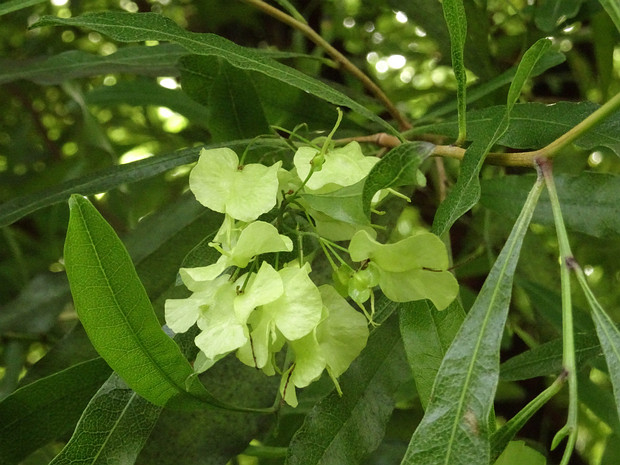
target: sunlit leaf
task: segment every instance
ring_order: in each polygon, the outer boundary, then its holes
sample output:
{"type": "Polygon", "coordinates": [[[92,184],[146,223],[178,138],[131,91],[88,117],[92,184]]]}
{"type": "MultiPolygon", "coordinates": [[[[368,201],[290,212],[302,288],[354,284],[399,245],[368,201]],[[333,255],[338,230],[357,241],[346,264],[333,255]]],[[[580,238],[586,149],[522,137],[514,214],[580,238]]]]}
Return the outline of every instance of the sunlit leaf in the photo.
{"type": "Polygon", "coordinates": [[[176,345],[163,331],[153,312],[152,306],[124,247],[113,230],[87,199],[74,194],[70,200],[70,218],[65,247],[65,259],[67,272],[76,309],[93,345],[112,368],[138,393],[156,405],[180,405],[197,408],[210,404],[223,405],[213,399],[193,375],[193,370],[176,345]],[[187,379],[193,380],[186,389],[187,379]]]}

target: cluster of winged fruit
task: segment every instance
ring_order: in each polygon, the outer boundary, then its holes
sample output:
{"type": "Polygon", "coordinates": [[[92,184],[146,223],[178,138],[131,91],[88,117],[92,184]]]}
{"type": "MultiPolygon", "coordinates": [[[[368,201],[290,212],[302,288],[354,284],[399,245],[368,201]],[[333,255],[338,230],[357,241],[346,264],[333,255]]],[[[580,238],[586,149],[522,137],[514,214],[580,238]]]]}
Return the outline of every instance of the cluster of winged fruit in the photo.
{"type": "Polygon", "coordinates": [[[207,208],[225,214],[222,225],[209,245],[219,252],[219,260],[206,266],[180,269],[180,278],[192,293],[188,298],[167,300],[165,308],[167,326],[175,332],[185,332],[196,323],[201,330],[194,340],[200,351],[193,367],[201,373],[234,351],[240,361],[269,375],[281,374],[280,394],[289,405],[297,405],[296,388],[303,388],[318,379],[325,369],[338,387],[337,377],[345,371],[366,345],[372,316],[364,306],[369,299],[374,306],[373,289],[379,286],[387,298],[399,302],[429,298],[439,310],[445,308],[457,294],[458,286],[452,274],[447,271],[448,257],[443,242],[432,234],[423,231],[392,244],[381,244],[375,240],[376,232],[368,225],[357,225],[329,215],[304,199],[338,200],[328,194],[362,183],[379,159],[364,155],[358,143],[352,142],[341,148],[303,146],[295,154],[291,171],[283,170],[281,160],[270,166],[255,163],[242,164],[234,151],[228,148],[202,150],[199,160],[190,173],[189,185],[197,200],[207,208]],[[312,235],[320,244],[334,271],[332,284],[315,285],[308,255],[303,255],[301,234],[312,235]],[[284,214],[306,219],[282,233],[281,220],[284,214]],[[333,241],[349,241],[348,250],[333,241]],[[274,217],[272,210],[278,213],[273,221],[258,219],[274,217]],[[276,357],[285,348],[286,357],[276,357]]]}

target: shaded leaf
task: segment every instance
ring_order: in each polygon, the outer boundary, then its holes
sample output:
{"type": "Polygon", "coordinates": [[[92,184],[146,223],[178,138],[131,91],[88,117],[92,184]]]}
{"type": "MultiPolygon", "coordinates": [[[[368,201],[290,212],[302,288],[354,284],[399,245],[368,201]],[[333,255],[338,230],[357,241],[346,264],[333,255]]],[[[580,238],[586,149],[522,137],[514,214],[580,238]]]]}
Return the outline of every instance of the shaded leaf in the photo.
{"type": "Polygon", "coordinates": [[[114,373],[101,387],[91,400],[84,411],[73,435],[58,456],[49,465],[68,465],[76,463],[85,464],[133,463],[148,437],[159,416],[162,408],[154,405],[139,396],[132,390],[114,373]]]}
{"type": "Polygon", "coordinates": [[[590,289],[586,280],[585,275],[580,268],[576,268],[577,279],[585,295],[591,310],[591,315],[595,325],[599,341],[607,364],[609,376],[613,389],[617,413],[620,418],[620,331],[609,315],[604,310],[590,289]]]}
{"type": "Polygon", "coordinates": [[[38,335],[47,333],[53,326],[58,315],[63,309],[67,300],[67,282],[64,273],[46,273],[35,276],[22,290],[18,297],[0,308],[0,334],[9,332],[38,335]]]}
{"type": "Polygon", "coordinates": [[[342,398],[334,391],[318,403],[307,416],[302,426],[292,439],[288,450],[286,464],[291,465],[331,464],[336,465],[361,463],[363,458],[378,447],[384,435],[385,428],[394,407],[394,394],[399,386],[411,376],[406,365],[396,318],[390,318],[371,334],[367,346],[360,356],[342,376],[339,381],[343,393],[342,398]]]}
{"type": "Polygon", "coordinates": [[[538,3],[534,15],[534,19],[537,27],[545,32],[551,32],[567,20],[573,18],[579,11],[583,0],[543,0],[542,2],[538,3]]]}
{"type": "MultiPolygon", "coordinates": [[[[500,366],[500,376],[502,380],[509,381],[514,381],[528,379],[536,377],[555,375],[559,375],[563,368],[562,357],[563,345],[561,339],[556,339],[528,350],[509,359],[500,366]]],[[[602,354],[600,345],[595,334],[576,334],[574,339],[576,364],[580,367],[593,358],[602,354]]]]}
{"type": "Polygon", "coordinates": [[[8,13],[32,6],[41,3],[43,3],[47,0],[10,0],[3,2],[0,6],[0,15],[8,14],[8,13]]]}
{"type": "Polygon", "coordinates": [[[464,49],[467,36],[467,19],[463,2],[460,0],[443,0],[442,5],[443,12],[448,28],[450,37],[451,47],[452,67],[457,83],[458,124],[459,128],[458,143],[465,141],[466,135],[466,87],[467,81],[466,70],[464,60],[464,49]]]}
{"type": "MultiPolygon", "coordinates": [[[[273,425],[274,417],[250,413],[232,412],[223,410],[197,411],[187,412],[164,409],[147,442],[136,461],[137,465],[177,465],[181,462],[196,465],[220,465],[226,463],[246,448],[251,440],[262,436],[266,429],[273,425]]],[[[279,377],[266,377],[262,372],[242,364],[233,356],[229,356],[219,362],[202,375],[201,379],[215,396],[231,404],[247,404],[249,399],[259,404],[270,404],[275,397],[279,386],[279,377]]]]}
{"type": "Polygon", "coordinates": [[[102,359],[98,358],[77,365],[31,383],[17,390],[0,403],[0,416],[3,420],[0,426],[0,463],[7,465],[16,464],[36,449],[70,431],[74,426],[91,397],[110,374],[110,369],[102,359]]]}
{"type": "Polygon", "coordinates": [[[24,62],[16,62],[5,60],[0,63],[0,83],[5,83],[20,79],[27,79],[39,84],[48,85],[58,84],[71,79],[119,72],[153,76],[175,76],[179,74],[175,66],[179,58],[187,54],[184,48],[174,44],[161,44],[156,46],[142,47],[134,46],[121,48],[117,52],[104,56],[73,50],[48,57],[44,57],[24,62]]]}
{"type": "MultiPolygon", "coordinates": [[[[512,110],[509,127],[504,136],[498,139],[498,143],[516,149],[537,149],[545,146],[565,133],[600,107],[590,102],[558,102],[550,105],[535,103],[516,104],[512,110]]],[[[592,149],[598,147],[607,147],[620,155],[620,114],[616,113],[589,130],[575,141],[575,145],[584,149],[592,149]]],[[[485,135],[488,130],[488,126],[501,117],[503,109],[500,105],[479,110],[473,111],[468,114],[468,139],[474,140],[485,135]]],[[[453,137],[457,137],[458,129],[456,121],[418,127],[419,132],[433,132],[453,137]]]]}
{"type": "Polygon", "coordinates": [[[501,340],[511,298],[514,271],[518,260],[523,239],[527,230],[537,200],[542,189],[542,181],[538,178],[508,239],[484,283],[480,292],[442,361],[425,415],[412,437],[402,465],[418,464],[431,465],[486,463],[490,460],[489,419],[499,375],[499,355],[501,340]]]}
{"type": "Polygon", "coordinates": [[[246,138],[268,133],[269,127],[258,95],[252,81],[246,72],[233,67],[223,60],[219,60],[218,72],[210,89],[208,100],[208,116],[207,123],[210,131],[215,141],[222,141],[246,138]]]}
{"type": "Polygon", "coordinates": [[[370,216],[371,201],[376,192],[382,189],[416,184],[416,173],[421,163],[430,156],[435,146],[433,144],[425,142],[406,142],[392,149],[375,164],[369,173],[363,185],[362,202],[365,215],[370,216]]]}
{"type": "MultiPolygon", "coordinates": [[[[107,191],[126,183],[130,183],[150,178],[178,166],[191,163],[196,161],[202,148],[207,149],[218,148],[226,146],[231,148],[247,146],[252,140],[243,140],[212,144],[180,150],[169,154],[148,158],[131,163],[112,167],[75,179],[68,180],[48,189],[33,194],[25,195],[4,203],[0,205],[0,227],[10,224],[26,215],[44,207],[67,200],[72,193],[79,192],[83,195],[90,195],[107,191]]],[[[279,146],[278,141],[269,140],[253,141],[253,147],[270,146],[279,146]]]]}
{"type": "Polygon", "coordinates": [[[237,68],[257,71],[311,93],[336,105],[346,106],[379,125],[391,133],[396,133],[393,127],[363,106],[336,90],[294,69],[265,57],[257,51],[239,46],[217,35],[192,33],[182,29],[170,19],[156,13],[144,13],[104,12],[72,18],[43,17],[31,27],[38,27],[54,25],[63,25],[85,27],[109,36],[113,39],[125,42],[137,42],[147,40],[169,41],[181,45],[191,52],[198,55],[213,55],[221,57],[237,68]]]}
{"type": "Polygon", "coordinates": [[[426,408],[431,396],[432,388],[441,363],[449,347],[464,319],[465,313],[459,301],[455,299],[448,308],[438,312],[428,300],[400,304],[399,312],[401,333],[408,361],[413,374],[417,389],[423,408],[426,408]]]}
{"type": "MultiPolygon", "coordinates": [[[[466,103],[470,104],[490,94],[496,90],[511,83],[515,76],[517,69],[517,65],[511,68],[483,83],[471,85],[473,86],[467,89],[467,96],[466,103]]],[[[533,77],[540,75],[547,70],[564,62],[566,58],[564,54],[555,50],[548,49],[541,57],[532,70],[530,76],[533,77]]],[[[453,98],[448,101],[444,102],[433,108],[419,120],[420,122],[430,120],[454,111],[457,109],[457,103],[453,98]]],[[[426,125],[419,124],[418,126],[408,132],[417,134],[421,132],[426,125]]],[[[467,118],[469,119],[474,112],[468,112],[467,118]]],[[[520,104],[516,104],[512,111],[514,111],[520,104]]],[[[468,120],[468,131],[471,124],[468,120]]],[[[454,134],[459,133],[457,129],[454,134]]],[[[456,139],[456,134],[452,136],[456,139]]],[[[515,116],[514,112],[511,116],[515,116]]]]}
{"type": "MultiPolygon", "coordinates": [[[[563,209],[563,214],[566,227],[570,230],[598,237],[617,236],[620,232],[620,205],[617,200],[620,196],[620,176],[613,174],[589,172],[583,172],[578,176],[563,174],[559,174],[554,177],[558,193],[563,209]]],[[[509,218],[516,218],[519,206],[527,195],[527,186],[533,181],[533,176],[509,176],[482,181],[482,194],[480,200],[484,206],[509,218]]],[[[545,225],[553,225],[553,219],[549,197],[543,193],[532,221],[545,225]]]]}
{"type": "Polygon", "coordinates": [[[207,109],[188,97],[180,90],[167,89],[154,82],[145,80],[137,80],[135,81],[122,81],[113,86],[101,86],[92,90],[85,95],[87,103],[104,107],[124,104],[140,106],[150,105],[166,107],[182,115],[192,122],[205,128],[208,116],[207,109]]]}

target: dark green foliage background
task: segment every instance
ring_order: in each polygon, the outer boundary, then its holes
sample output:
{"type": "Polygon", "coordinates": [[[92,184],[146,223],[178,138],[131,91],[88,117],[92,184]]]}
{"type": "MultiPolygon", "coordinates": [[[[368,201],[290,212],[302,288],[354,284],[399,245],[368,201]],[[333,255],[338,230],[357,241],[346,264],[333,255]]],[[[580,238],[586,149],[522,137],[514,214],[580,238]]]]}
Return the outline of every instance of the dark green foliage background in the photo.
{"type": "MultiPolygon", "coordinates": [[[[561,136],[620,91],[620,12],[611,2],[593,0],[463,1],[468,29],[459,31],[467,77],[467,144],[473,143],[469,161],[444,159],[441,168],[429,154],[434,144],[452,144],[459,133],[457,81],[452,72],[450,36],[440,1],[292,1],[315,30],[372,78],[414,125],[404,134],[415,143],[395,149],[369,185],[354,187],[367,201],[379,188],[412,185],[412,174],[394,173],[398,166],[421,168],[429,183],[415,192],[411,206],[392,200],[387,215],[372,220],[392,228],[400,214],[414,213],[419,224],[449,238],[462,298],[440,314],[427,301],[397,306],[380,297],[377,305],[384,322],[372,333],[367,350],[339,380],[346,396],[339,397],[327,378],[300,392],[298,409],[283,407],[277,416],[209,409],[185,412],[154,406],[130,389],[95,352],[75,313],[64,268],[63,249],[70,214],[66,202],[73,193],[87,195],[125,245],[139,277],[154,308],[153,327],[163,322],[164,299],[187,296],[176,275],[181,264],[205,260],[203,240],[218,228],[220,217],[204,210],[187,191],[187,173],[202,147],[230,146],[241,152],[249,145],[248,159],[269,163],[279,159],[290,169],[293,154],[280,139],[253,139],[282,127],[311,139],[332,129],[338,105],[346,111],[336,139],[396,131],[397,125],[379,101],[302,34],[240,1],[132,1],[87,0],[60,5],[37,1],[0,3],[0,464],[76,463],[84,443],[69,441],[76,426],[109,435],[106,447],[91,437],[85,441],[101,456],[79,463],[196,464],[399,464],[426,409],[434,407],[430,391],[442,357],[455,364],[455,351],[468,345],[449,347],[506,242],[535,178],[533,169],[481,164],[488,150],[510,152],[538,149],[561,136]],[[404,68],[376,66],[397,53],[407,59],[404,68]],[[123,155],[136,148],[151,157],[125,165],[123,155]],[[538,54],[516,71],[525,51],[537,42],[538,54]],[[173,90],[158,85],[163,76],[182,84],[173,90]],[[103,424],[101,410],[120,421],[103,424]],[[177,123],[161,107],[184,117],[177,123]],[[522,85],[515,85],[506,105],[509,86],[523,77],[522,85]],[[140,28],[129,32],[118,25],[124,22],[140,28]],[[394,12],[404,13],[409,20],[400,22],[394,12]],[[536,40],[552,35],[550,46],[536,40]],[[462,192],[443,202],[446,192],[462,192]]],[[[488,427],[500,426],[549,385],[562,368],[561,311],[557,240],[547,194],[543,192],[519,254],[506,260],[517,269],[500,286],[507,315],[499,315],[487,359],[503,361],[488,427]]],[[[563,149],[554,160],[554,172],[574,256],[587,272],[590,286],[613,321],[620,322],[620,159],[620,114],[616,113],[563,149]]],[[[614,464],[620,456],[619,423],[610,380],[619,368],[605,362],[584,296],[574,292],[581,438],[570,464],[614,464]]],[[[211,396],[230,405],[263,407],[272,403],[278,383],[228,358],[201,377],[211,396]]],[[[551,438],[565,424],[567,390],[552,399],[516,435],[554,464],[559,462],[563,447],[550,451],[551,438]]],[[[365,225],[367,210],[344,200],[346,213],[365,225]]],[[[364,145],[367,155],[382,153],[375,144],[364,145]]],[[[460,8],[448,19],[458,28],[460,8]]],[[[416,433],[425,440],[433,439],[427,432],[416,433]]],[[[483,381],[480,390],[495,388],[483,381]]]]}

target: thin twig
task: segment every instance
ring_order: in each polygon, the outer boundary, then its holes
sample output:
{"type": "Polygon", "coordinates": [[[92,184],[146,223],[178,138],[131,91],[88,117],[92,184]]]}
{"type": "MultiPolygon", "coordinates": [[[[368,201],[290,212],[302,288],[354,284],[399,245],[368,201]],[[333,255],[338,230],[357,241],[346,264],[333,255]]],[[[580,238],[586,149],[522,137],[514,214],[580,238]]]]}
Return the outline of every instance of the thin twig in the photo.
{"type": "Polygon", "coordinates": [[[279,21],[292,27],[300,31],[310,40],[318,46],[322,48],[338,63],[346,70],[358,79],[379,100],[380,100],[390,114],[398,123],[401,130],[406,130],[412,127],[407,120],[377,84],[376,84],[362,71],[340,52],[324,39],[313,29],[309,25],[302,22],[261,0],[241,0],[273,17],[279,21]]]}

